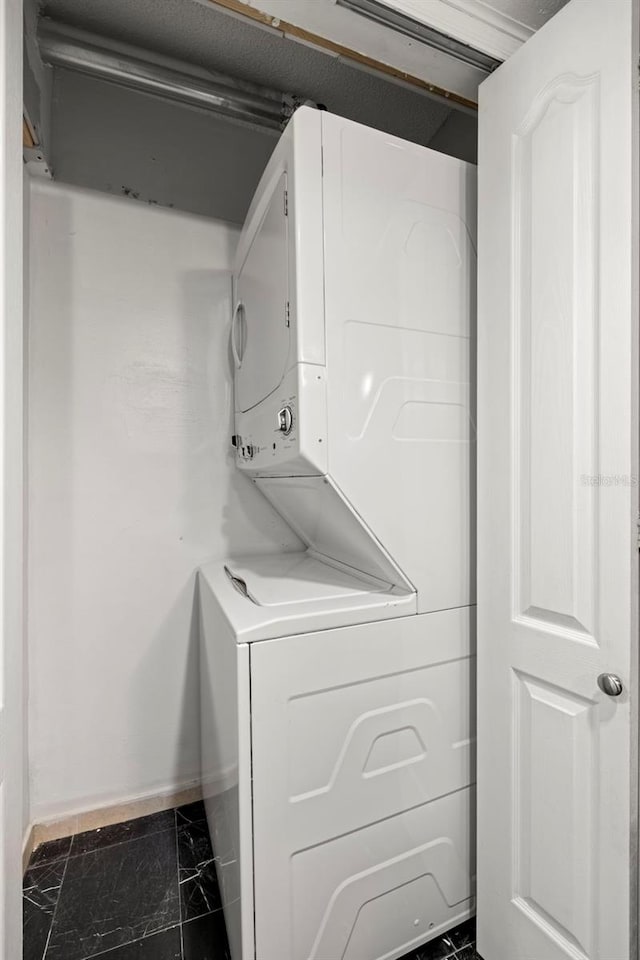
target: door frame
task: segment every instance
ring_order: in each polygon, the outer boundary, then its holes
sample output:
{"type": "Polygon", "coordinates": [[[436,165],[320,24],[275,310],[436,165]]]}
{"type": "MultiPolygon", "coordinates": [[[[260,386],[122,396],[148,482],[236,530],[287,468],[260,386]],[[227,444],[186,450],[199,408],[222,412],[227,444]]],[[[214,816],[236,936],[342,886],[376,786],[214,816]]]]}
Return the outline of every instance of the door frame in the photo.
{"type": "Polygon", "coordinates": [[[25,790],[26,780],[24,666],[25,657],[24,498],[24,377],[23,266],[24,176],[22,154],[22,107],[23,5],[21,0],[0,0],[0,420],[0,528],[2,539],[0,561],[0,776],[0,919],[0,960],[13,960],[22,956],[22,869],[23,835],[28,821],[25,790]]]}
{"type": "MultiPolygon", "coordinates": [[[[636,425],[631,437],[632,459],[636,473],[633,479],[635,494],[634,502],[638,535],[631,562],[632,584],[640,582],[640,0],[632,0],[633,8],[632,19],[633,57],[637,70],[632,99],[632,201],[632,209],[636,227],[632,232],[632,261],[635,266],[632,278],[632,398],[632,426],[636,425]]],[[[631,803],[633,848],[631,852],[630,956],[640,956],[640,590],[630,596],[632,633],[631,642],[631,673],[637,694],[631,710],[632,735],[631,739],[632,791],[631,803]]]]}

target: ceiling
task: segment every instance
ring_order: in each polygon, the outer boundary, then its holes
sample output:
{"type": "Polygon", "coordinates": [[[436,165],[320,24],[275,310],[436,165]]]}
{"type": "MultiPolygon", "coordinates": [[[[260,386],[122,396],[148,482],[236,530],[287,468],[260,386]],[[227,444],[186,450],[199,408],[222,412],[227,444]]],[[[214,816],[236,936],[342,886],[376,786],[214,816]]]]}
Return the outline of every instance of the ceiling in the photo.
{"type": "Polygon", "coordinates": [[[448,105],[410,87],[357,67],[336,57],[291,40],[251,22],[195,0],[103,0],[99,3],[88,3],[84,0],[45,0],[43,15],[121,42],[126,42],[194,65],[316,101],[331,111],[426,146],[451,112],[448,105]]]}
{"type": "MultiPolygon", "coordinates": [[[[43,0],[40,15],[202,70],[210,70],[322,104],[330,111],[400,137],[474,161],[477,129],[475,114],[451,110],[451,104],[403,81],[368,70],[345,58],[309,45],[203,0],[43,0]]],[[[275,143],[275,133],[239,125],[210,113],[166,101],[70,71],[55,68],[52,81],[50,149],[45,151],[55,177],[66,182],[241,223],[260,175],[275,143]]],[[[369,41],[375,44],[371,56],[398,67],[391,47],[401,41],[423,74],[441,66],[442,55],[334,5],[332,0],[277,0],[249,0],[255,9],[268,2],[273,8],[326,17],[336,10],[335,30],[348,23],[364,53],[369,41]]],[[[538,29],[566,0],[446,0],[447,4],[491,8],[538,29]]]]}

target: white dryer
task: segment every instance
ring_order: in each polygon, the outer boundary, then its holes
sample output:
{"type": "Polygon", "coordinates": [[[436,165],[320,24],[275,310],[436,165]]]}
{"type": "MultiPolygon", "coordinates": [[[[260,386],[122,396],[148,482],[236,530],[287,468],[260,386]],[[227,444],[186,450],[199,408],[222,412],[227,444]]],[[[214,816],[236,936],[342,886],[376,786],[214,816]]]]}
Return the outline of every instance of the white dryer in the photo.
{"type": "Polygon", "coordinates": [[[235,367],[235,441],[237,462],[307,545],[306,552],[212,562],[201,570],[202,779],[233,960],[392,960],[469,916],[473,909],[473,513],[474,427],[472,370],[475,281],[475,169],[469,165],[324,112],[301,107],[285,130],[259,185],[242,234],[236,264],[231,338],[235,367]]]}

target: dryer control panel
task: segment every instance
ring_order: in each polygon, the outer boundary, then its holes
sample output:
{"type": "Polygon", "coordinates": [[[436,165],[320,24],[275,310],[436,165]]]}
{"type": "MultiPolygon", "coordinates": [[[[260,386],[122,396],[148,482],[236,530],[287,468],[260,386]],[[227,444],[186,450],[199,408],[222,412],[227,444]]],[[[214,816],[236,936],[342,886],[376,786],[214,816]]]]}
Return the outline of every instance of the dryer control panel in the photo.
{"type": "Polygon", "coordinates": [[[288,436],[291,434],[293,427],[293,414],[292,407],[286,404],[278,413],[278,427],[280,431],[284,436],[288,436]]]}

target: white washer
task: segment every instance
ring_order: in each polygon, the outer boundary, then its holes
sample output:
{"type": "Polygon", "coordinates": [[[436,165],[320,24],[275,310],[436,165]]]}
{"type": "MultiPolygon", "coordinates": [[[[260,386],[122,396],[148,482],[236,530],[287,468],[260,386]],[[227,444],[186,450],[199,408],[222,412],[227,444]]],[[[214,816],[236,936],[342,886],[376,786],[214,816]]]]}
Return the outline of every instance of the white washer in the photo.
{"type": "Polygon", "coordinates": [[[371,960],[397,957],[469,916],[473,908],[473,497],[474,449],[472,368],[475,273],[475,169],[466,164],[323,112],[302,107],[288,125],[260,182],[241,237],[235,274],[232,335],[235,375],[237,461],[307,545],[306,552],[214,562],[200,571],[203,784],[233,960],[371,960]]]}

